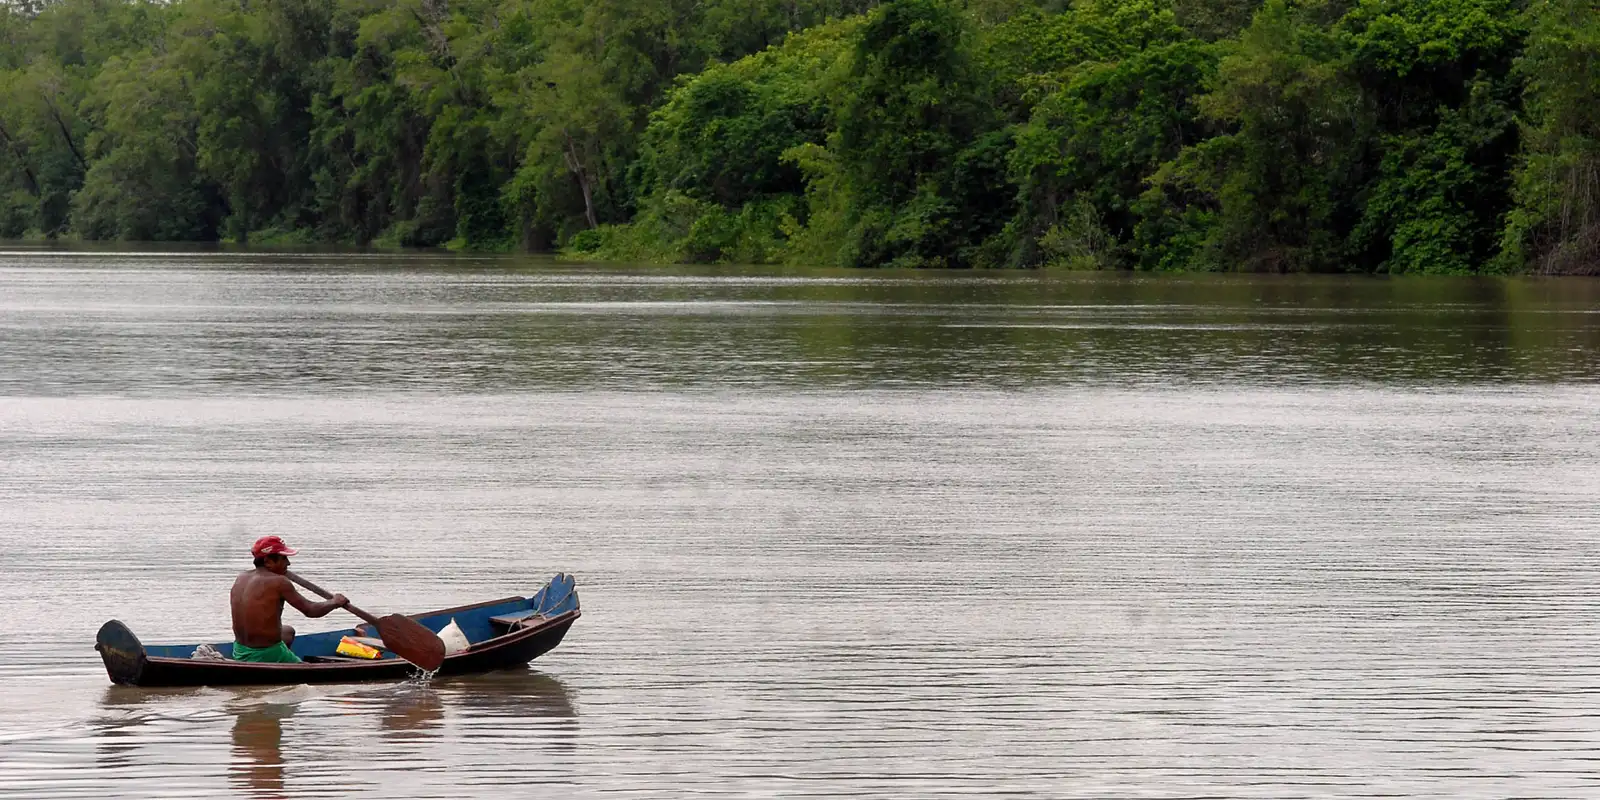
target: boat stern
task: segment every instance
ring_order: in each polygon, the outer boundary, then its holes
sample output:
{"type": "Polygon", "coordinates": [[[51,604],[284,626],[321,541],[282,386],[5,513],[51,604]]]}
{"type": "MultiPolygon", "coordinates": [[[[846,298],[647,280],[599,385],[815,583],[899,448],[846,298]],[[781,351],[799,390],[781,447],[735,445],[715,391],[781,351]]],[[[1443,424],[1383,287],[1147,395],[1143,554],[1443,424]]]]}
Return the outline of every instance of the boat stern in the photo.
{"type": "Polygon", "coordinates": [[[147,657],[142,643],[129,628],[118,620],[111,620],[104,624],[97,635],[95,649],[100,653],[109,677],[113,683],[125,685],[138,685],[147,663],[147,657]]]}

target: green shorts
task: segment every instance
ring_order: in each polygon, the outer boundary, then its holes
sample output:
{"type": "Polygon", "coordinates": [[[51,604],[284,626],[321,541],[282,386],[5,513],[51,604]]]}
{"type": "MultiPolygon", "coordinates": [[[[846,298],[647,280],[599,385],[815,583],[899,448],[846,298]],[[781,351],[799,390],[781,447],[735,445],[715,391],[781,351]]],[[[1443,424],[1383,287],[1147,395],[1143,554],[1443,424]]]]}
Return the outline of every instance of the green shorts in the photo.
{"type": "Polygon", "coordinates": [[[254,648],[235,642],[232,648],[234,660],[244,662],[267,663],[301,663],[302,659],[293,653],[286,644],[280,641],[264,648],[254,648]]]}

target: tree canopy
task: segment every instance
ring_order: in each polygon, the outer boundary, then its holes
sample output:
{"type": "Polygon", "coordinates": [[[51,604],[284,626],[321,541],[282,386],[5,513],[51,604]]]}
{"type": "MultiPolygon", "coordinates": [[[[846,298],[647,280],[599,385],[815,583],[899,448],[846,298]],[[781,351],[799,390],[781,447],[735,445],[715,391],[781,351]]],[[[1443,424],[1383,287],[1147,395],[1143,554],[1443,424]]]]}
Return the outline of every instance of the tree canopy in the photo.
{"type": "Polygon", "coordinates": [[[852,266],[1125,268],[1413,273],[1600,272],[1600,0],[517,0],[5,0],[0,22],[0,237],[306,244],[339,243],[556,251],[582,257],[677,262],[727,261],[852,266]]]}

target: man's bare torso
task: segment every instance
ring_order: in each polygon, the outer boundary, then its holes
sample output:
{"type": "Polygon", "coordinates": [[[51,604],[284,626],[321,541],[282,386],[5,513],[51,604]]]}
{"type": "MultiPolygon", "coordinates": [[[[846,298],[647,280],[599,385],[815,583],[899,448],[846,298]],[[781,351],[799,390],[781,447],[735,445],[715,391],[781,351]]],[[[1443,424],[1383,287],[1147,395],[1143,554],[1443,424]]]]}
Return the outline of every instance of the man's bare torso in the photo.
{"type": "Polygon", "coordinates": [[[267,647],[283,640],[281,616],[285,597],[284,588],[289,585],[287,577],[259,568],[240,573],[231,591],[231,607],[234,636],[238,643],[254,648],[267,647]]]}

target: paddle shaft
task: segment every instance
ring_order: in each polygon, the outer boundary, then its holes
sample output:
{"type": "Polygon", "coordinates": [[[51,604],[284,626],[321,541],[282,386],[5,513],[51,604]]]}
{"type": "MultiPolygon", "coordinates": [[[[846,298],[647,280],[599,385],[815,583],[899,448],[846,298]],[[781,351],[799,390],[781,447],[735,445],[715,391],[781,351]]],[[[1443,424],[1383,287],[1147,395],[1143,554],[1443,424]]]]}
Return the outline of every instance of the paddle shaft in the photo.
{"type": "MultiPolygon", "coordinates": [[[[446,655],[444,642],[433,632],[414,619],[396,614],[392,614],[380,619],[345,602],[344,608],[374,626],[386,649],[430,673],[436,671],[442,667],[446,655]]],[[[332,598],[331,593],[291,572],[286,572],[286,576],[295,583],[324,598],[332,598]]]]}
{"type": "MultiPolygon", "coordinates": [[[[302,578],[291,571],[286,571],[285,575],[293,582],[325,599],[331,599],[333,595],[324,589],[302,578]]],[[[343,608],[373,625],[378,625],[379,621],[375,616],[347,602],[343,608]]]]}

